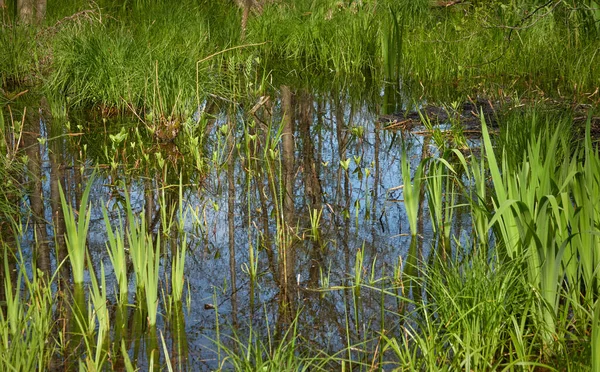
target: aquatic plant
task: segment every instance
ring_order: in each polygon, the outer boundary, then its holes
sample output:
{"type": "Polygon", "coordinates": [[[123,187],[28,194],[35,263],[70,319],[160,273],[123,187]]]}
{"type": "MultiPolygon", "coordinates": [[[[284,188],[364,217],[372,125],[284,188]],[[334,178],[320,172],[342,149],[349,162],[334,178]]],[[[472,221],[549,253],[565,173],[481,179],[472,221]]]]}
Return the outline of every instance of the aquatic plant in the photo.
{"type": "Polygon", "coordinates": [[[0,368],[4,370],[42,370],[47,369],[56,350],[56,345],[48,340],[52,338],[53,326],[53,304],[56,298],[52,291],[51,285],[54,278],[47,278],[41,277],[40,272],[35,270],[29,278],[26,268],[26,262],[19,248],[16,253],[16,260],[9,260],[10,248],[3,243],[2,248],[3,265],[0,269],[4,271],[2,287],[3,286],[4,301],[0,305],[0,368]],[[13,277],[11,273],[12,269],[16,270],[16,282],[12,283],[13,277]],[[11,267],[10,261],[15,263],[17,267],[11,267]]]}
{"type": "Polygon", "coordinates": [[[129,285],[128,280],[127,264],[128,256],[125,249],[125,237],[121,219],[119,217],[119,226],[113,229],[106,207],[104,205],[102,209],[108,240],[106,244],[110,260],[114,270],[118,286],[119,300],[119,304],[126,304],[128,300],[129,285]]]}
{"type": "Polygon", "coordinates": [[[144,286],[146,303],[148,314],[148,323],[150,327],[155,327],[156,323],[159,302],[158,289],[160,279],[159,275],[160,259],[161,246],[160,243],[160,235],[158,235],[156,239],[156,248],[153,248],[151,243],[146,253],[147,254],[145,267],[142,280],[145,284],[144,286]]]}
{"type": "Polygon", "coordinates": [[[402,154],[401,167],[403,183],[402,187],[405,207],[407,216],[409,223],[411,235],[414,237],[418,234],[417,223],[419,216],[419,208],[421,197],[421,184],[423,180],[424,165],[424,161],[419,164],[411,181],[410,161],[408,153],[405,149],[402,154]]]}
{"type": "Polygon", "coordinates": [[[94,177],[92,176],[88,181],[82,195],[79,211],[76,212],[66,198],[62,189],[62,185],[59,183],[60,196],[65,223],[65,240],[70,264],[72,269],[73,281],[76,285],[82,285],[84,281],[85,264],[85,260],[87,252],[87,238],[91,214],[91,207],[88,202],[94,177]]]}

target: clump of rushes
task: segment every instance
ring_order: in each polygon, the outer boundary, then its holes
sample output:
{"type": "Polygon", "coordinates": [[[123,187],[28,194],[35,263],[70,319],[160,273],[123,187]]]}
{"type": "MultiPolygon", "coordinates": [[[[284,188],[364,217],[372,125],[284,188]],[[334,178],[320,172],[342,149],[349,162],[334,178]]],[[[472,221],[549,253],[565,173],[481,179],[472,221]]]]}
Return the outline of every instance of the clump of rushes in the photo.
{"type": "Polygon", "coordinates": [[[153,241],[152,235],[146,232],[146,224],[144,213],[140,213],[139,216],[135,216],[130,201],[128,194],[126,192],[126,206],[129,229],[127,234],[130,248],[130,255],[136,276],[136,283],[138,296],[143,293],[146,301],[148,316],[148,321],[150,326],[155,326],[156,322],[158,306],[158,296],[159,274],[161,245],[160,234],[157,235],[155,244],[153,241]]]}
{"type": "Polygon", "coordinates": [[[515,259],[519,257],[526,257],[529,281],[538,290],[543,304],[539,307],[540,322],[543,326],[545,342],[551,344],[555,336],[558,311],[559,294],[564,278],[564,269],[561,264],[565,249],[569,243],[568,232],[570,201],[568,193],[574,172],[566,172],[562,178],[556,171],[559,131],[549,138],[545,138],[548,152],[542,156],[541,139],[532,138],[526,151],[527,156],[516,169],[508,169],[506,156],[502,156],[503,162],[503,172],[498,169],[485,122],[482,122],[484,145],[497,198],[494,217],[489,222],[490,229],[496,227],[506,245],[508,257],[515,259]]]}
{"type": "Polygon", "coordinates": [[[40,278],[39,273],[34,268],[31,279],[29,279],[24,260],[18,248],[19,258],[17,262],[17,281],[13,284],[8,255],[9,248],[3,244],[3,260],[4,282],[0,284],[4,286],[5,301],[0,308],[0,370],[7,371],[16,371],[47,370],[56,349],[56,344],[48,340],[52,340],[53,320],[53,306],[55,299],[52,293],[52,280],[40,278]]]}
{"type": "Polygon", "coordinates": [[[403,185],[403,193],[404,203],[410,228],[411,236],[415,237],[418,233],[417,225],[419,214],[419,207],[421,191],[421,185],[423,178],[424,163],[422,162],[419,164],[415,172],[412,182],[411,181],[410,163],[407,152],[405,149],[402,155],[401,166],[403,185]]]}
{"type": "Polygon", "coordinates": [[[91,214],[90,206],[88,202],[92,184],[95,177],[92,175],[88,181],[87,185],[83,193],[78,213],[76,213],[66,199],[62,187],[59,182],[59,188],[66,229],[65,239],[69,260],[72,270],[73,280],[76,285],[82,285],[84,280],[86,250],[86,243],[91,214]]]}
{"type": "Polygon", "coordinates": [[[439,237],[449,229],[448,223],[445,217],[447,212],[444,208],[444,194],[447,198],[451,196],[450,189],[450,183],[447,181],[452,178],[448,171],[454,173],[454,169],[445,159],[441,158],[433,159],[429,159],[429,165],[427,171],[426,182],[427,198],[432,224],[433,232],[439,237]]]}
{"type": "Polygon", "coordinates": [[[110,260],[111,261],[119,289],[119,295],[118,300],[120,305],[127,303],[128,297],[127,260],[127,255],[125,249],[125,237],[121,220],[119,217],[119,226],[113,230],[106,208],[102,208],[105,225],[108,236],[107,248],[110,260]]]}
{"type": "Polygon", "coordinates": [[[171,276],[172,294],[174,302],[180,302],[182,298],[185,280],[184,275],[186,256],[187,246],[187,235],[183,234],[181,241],[175,251],[171,267],[171,276]]]}
{"type": "MultiPolygon", "coordinates": [[[[108,307],[104,266],[101,262],[100,269],[100,286],[93,270],[90,270],[90,304],[94,311],[88,312],[91,314],[87,324],[89,328],[84,341],[86,347],[87,355],[83,361],[80,360],[80,369],[91,371],[101,371],[108,357],[110,328],[110,313],[108,307]],[[94,346],[93,342],[94,338],[96,341],[94,346]],[[96,321],[98,325],[96,328],[96,321]]],[[[92,267],[91,259],[88,255],[88,266],[92,267]]]]}
{"type": "Polygon", "coordinates": [[[125,193],[126,205],[126,212],[128,224],[127,235],[127,240],[129,244],[129,251],[136,279],[136,285],[138,293],[145,290],[145,273],[147,262],[147,253],[151,248],[148,247],[148,240],[146,234],[146,223],[142,213],[138,219],[133,212],[128,193],[125,193]]]}
{"type": "Polygon", "coordinates": [[[157,235],[155,250],[152,246],[151,236],[147,235],[147,239],[149,240],[148,245],[149,248],[147,252],[145,268],[143,272],[145,285],[145,296],[148,313],[148,323],[150,327],[154,327],[156,324],[158,308],[158,289],[159,281],[160,253],[161,249],[160,240],[160,235],[157,235]]]}

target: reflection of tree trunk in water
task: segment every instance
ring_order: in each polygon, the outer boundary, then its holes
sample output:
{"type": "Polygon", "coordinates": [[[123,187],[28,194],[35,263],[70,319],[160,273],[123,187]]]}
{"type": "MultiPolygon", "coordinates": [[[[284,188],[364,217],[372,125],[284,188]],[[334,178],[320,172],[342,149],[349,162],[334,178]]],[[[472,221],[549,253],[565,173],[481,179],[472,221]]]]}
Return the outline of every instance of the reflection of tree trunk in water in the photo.
{"type": "MultiPolygon", "coordinates": [[[[73,165],[71,168],[71,172],[69,172],[71,176],[70,184],[72,188],[75,199],[73,200],[75,208],[79,210],[82,197],[84,189],[85,191],[84,179],[82,173],[77,170],[73,165]]],[[[76,157],[72,161],[73,164],[76,164],[78,160],[76,157]]],[[[83,161],[80,158],[79,161],[83,161]]],[[[87,178],[85,181],[88,182],[87,178]]]]}
{"type": "MultiPolygon", "coordinates": [[[[269,190],[269,175],[264,172],[267,167],[258,164],[258,158],[257,154],[261,154],[262,150],[259,146],[260,142],[256,132],[257,122],[254,126],[249,126],[248,130],[249,136],[256,138],[250,145],[248,158],[251,169],[255,173],[254,182],[254,186],[258,195],[261,210],[260,217],[262,228],[261,236],[262,240],[261,244],[266,252],[269,266],[273,276],[279,286],[279,281],[273,248],[272,240],[269,227],[269,215],[267,197],[265,193],[265,187],[264,180],[266,177],[267,187],[269,190]]],[[[269,161],[266,157],[263,161],[269,161]]]]}
{"type": "Polygon", "coordinates": [[[235,160],[234,151],[235,153],[235,124],[234,120],[235,116],[232,114],[229,121],[230,131],[228,135],[228,142],[229,154],[227,168],[228,190],[228,217],[229,251],[229,261],[231,281],[231,293],[232,321],[235,328],[237,325],[237,294],[236,279],[235,234],[235,197],[236,199],[234,174],[235,160]]]}
{"type": "Polygon", "coordinates": [[[214,127],[216,122],[216,118],[219,112],[219,108],[215,101],[215,100],[209,98],[205,106],[204,110],[202,114],[202,119],[200,120],[205,120],[206,123],[204,129],[204,138],[207,138],[214,127]]]}
{"type": "MultiPolygon", "coordinates": [[[[407,295],[412,294],[414,302],[418,304],[422,301],[421,291],[421,287],[419,284],[418,276],[419,272],[418,267],[419,263],[419,249],[418,236],[412,236],[411,238],[410,245],[406,261],[405,269],[405,274],[407,277],[408,290],[407,295]]],[[[421,308],[418,305],[417,308],[421,308]]]]}
{"type": "MultiPolygon", "coordinates": [[[[47,125],[48,137],[53,139],[48,141],[50,169],[50,203],[52,215],[52,222],[54,229],[54,236],[57,265],[60,265],[58,285],[61,293],[66,294],[72,292],[70,288],[71,270],[70,265],[66,262],[68,254],[64,234],[66,229],[58,185],[62,186],[63,190],[67,190],[64,180],[64,161],[63,157],[65,152],[64,148],[65,144],[61,136],[63,128],[62,122],[55,120],[48,120],[47,125]]],[[[73,306],[71,296],[67,295],[58,296],[57,315],[58,328],[66,331],[62,336],[67,345],[71,343],[72,333],[68,331],[73,326],[68,324],[70,319],[72,322],[72,310],[73,306]]]]}
{"type": "Polygon", "coordinates": [[[279,271],[283,279],[279,281],[282,286],[281,305],[281,309],[287,321],[291,320],[294,314],[293,306],[295,302],[295,250],[293,246],[293,229],[296,221],[294,217],[295,211],[293,196],[294,196],[294,152],[295,148],[294,139],[294,121],[293,114],[292,93],[288,86],[281,86],[281,99],[283,115],[282,121],[283,125],[282,136],[283,190],[283,217],[284,219],[282,228],[283,238],[280,242],[281,246],[279,247],[280,261],[283,267],[279,271]]]}
{"type": "MultiPolygon", "coordinates": [[[[310,211],[310,213],[319,213],[322,209],[322,189],[316,166],[314,156],[315,150],[313,141],[311,135],[311,127],[313,119],[313,100],[311,95],[306,92],[300,95],[298,104],[299,114],[298,128],[302,144],[303,179],[304,183],[304,189],[310,211]]],[[[322,253],[322,242],[319,235],[312,237],[313,245],[311,252],[311,261],[309,271],[309,287],[314,288],[318,286],[319,275],[323,260],[322,253]]]]}
{"type": "MultiPolygon", "coordinates": [[[[179,206],[179,191],[178,187],[170,187],[173,185],[179,185],[180,179],[179,177],[180,171],[176,165],[171,166],[173,167],[167,166],[160,189],[162,194],[160,195],[161,200],[160,207],[165,209],[159,213],[161,222],[161,233],[163,236],[161,239],[162,249],[170,245],[171,253],[175,253],[177,248],[178,230],[170,227],[175,224],[178,217],[176,212],[179,206]]],[[[186,179],[181,179],[182,184],[186,184],[186,179]]],[[[149,229],[149,233],[153,232],[149,229]]]]}
{"type": "Polygon", "coordinates": [[[149,176],[144,180],[144,209],[147,229],[147,233],[151,233],[153,231],[155,224],[155,199],[153,183],[153,179],[149,176]]]}
{"type": "Polygon", "coordinates": [[[62,132],[61,124],[54,121],[49,121],[48,126],[49,138],[57,138],[48,142],[48,145],[50,149],[49,153],[50,169],[50,193],[55,242],[56,242],[57,264],[66,263],[61,266],[60,272],[61,284],[64,290],[68,286],[70,275],[70,266],[66,264],[67,252],[64,236],[65,229],[65,224],[59,192],[59,183],[65,191],[66,190],[63,171],[64,167],[64,163],[62,158],[64,142],[60,136],[62,132]]]}
{"type": "MultiPolygon", "coordinates": [[[[422,234],[424,230],[424,219],[423,207],[425,199],[425,190],[426,182],[422,182],[420,191],[419,200],[419,205],[417,214],[418,218],[418,231],[422,234]]],[[[431,137],[429,136],[424,136],[420,162],[422,163],[424,160],[430,156],[429,148],[431,137]]],[[[423,250],[423,239],[418,239],[418,256],[420,260],[422,260],[423,250]]]]}
{"type": "MultiPolygon", "coordinates": [[[[419,263],[423,261],[423,239],[421,239],[416,235],[411,237],[411,243],[407,263],[407,269],[411,277],[410,286],[412,290],[413,298],[418,304],[422,299],[422,289],[417,279],[419,275],[419,263]]],[[[422,234],[424,230],[424,218],[423,207],[425,199],[425,187],[426,183],[422,181],[419,193],[419,205],[417,215],[418,220],[417,229],[422,234]]],[[[421,152],[421,156],[420,163],[429,156],[429,151],[430,137],[426,135],[423,139],[423,146],[421,152]]]]}
{"type": "MultiPolygon", "coordinates": [[[[336,133],[338,148],[339,160],[344,161],[347,157],[346,152],[348,141],[346,127],[347,127],[344,121],[344,116],[343,107],[338,96],[335,103],[336,129],[336,133]]],[[[338,181],[343,178],[344,200],[346,204],[346,208],[349,208],[349,204],[350,200],[349,196],[349,179],[347,173],[343,170],[341,166],[338,166],[338,181]]],[[[338,185],[336,195],[336,204],[341,205],[341,185],[339,182],[338,185]]]]}
{"type": "MultiPolygon", "coordinates": [[[[374,135],[375,135],[374,148],[374,179],[372,197],[372,219],[377,218],[377,208],[378,192],[381,174],[380,173],[380,166],[379,157],[381,140],[380,136],[381,124],[376,120],[374,135]]],[[[374,226],[376,224],[371,224],[374,226]]]]}
{"type": "MultiPolygon", "coordinates": [[[[20,212],[21,200],[24,193],[16,188],[11,187],[6,189],[2,201],[15,207],[4,210],[0,219],[0,310],[6,314],[6,303],[5,280],[16,283],[18,270],[17,269],[16,255],[17,247],[16,241],[17,237],[16,224],[21,218],[20,212]]],[[[7,147],[18,146],[17,142],[18,140],[12,130],[6,128],[6,132],[0,132],[0,152],[7,154],[7,147]]],[[[7,178],[6,183],[11,181],[10,169],[6,169],[7,178]]],[[[20,178],[25,176],[16,174],[13,176],[20,178]]],[[[22,182],[14,182],[17,184],[22,182]]]]}
{"type": "Polygon", "coordinates": [[[317,146],[315,156],[315,164],[316,174],[319,175],[321,174],[321,170],[323,159],[322,160],[323,147],[324,117],[323,103],[321,98],[317,102],[316,114],[317,126],[319,129],[316,134],[317,138],[317,146]]]}
{"type": "Polygon", "coordinates": [[[320,208],[322,204],[322,190],[320,180],[318,176],[314,155],[315,149],[313,141],[310,133],[313,117],[312,96],[306,93],[300,95],[299,106],[300,113],[299,124],[299,131],[302,142],[303,175],[306,195],[309,201],[309,206],[311,209],[320,208]]]}
{"type": "MultiPolygon", "coordinates": [[[[338,223],[343,226],[341,233],[340,239],[345,262],[345,272],[352,272],[351,262],[352,260],[348,242],[350,225],[348,219],[346,218],[349,213],[350,203],[350,199],[349,178],[347,172],[338,163],[338,182],[336,194],[336,205],[338,209],[338,217],[339,215],[339,208],[343,208],[343,212],[338,223]],[[343,177],[343,197],[341,193],[342,185],[341,184],[343,177]],[[344,200],[344,204],[342,206],[342,196],[344,200]]],[[[344,109],[340,97],[336,95],[335,100],[336,135],[338,148],[339,161],[344,161],[347,157],[348,134],[346,130],[347,126],[344,120],[344,109]]],[[[345,288],[344,293],[345,298],[344,303],[346,314],[353,314],[349,305],[353,303],[353,291],[351,285],[346,277],[343,284],[345,288]]],[[[347,326],[349,329],[354,322],[347,318],[347,326]]]]}
{"type": "Polygon", "coordinates": [[[37,266],[46,276],[46,280],[49,280],[51,274],[50,257],[44,210],[43,198],[41,162],[40,153],[40,147],[38,142],[40,126],[40,119],[33,112],[32,108],[26,113],[25,120],[25,129],[23,137],[26,153],[28,157],[28,167],[30,179],[29,181],[31,188],[29,196],[33,219],[36,244],[36,262],[37,266]]]}

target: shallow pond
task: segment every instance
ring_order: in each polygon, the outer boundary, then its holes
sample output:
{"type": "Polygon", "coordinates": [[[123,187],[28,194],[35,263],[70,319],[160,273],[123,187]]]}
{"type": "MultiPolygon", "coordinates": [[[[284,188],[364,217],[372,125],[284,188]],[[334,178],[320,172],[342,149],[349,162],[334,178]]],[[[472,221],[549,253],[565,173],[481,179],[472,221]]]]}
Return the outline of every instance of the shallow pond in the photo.
{"type": "MultiPolygon", "coordinates": [[[[116,303],[118,284],[107,251],[107,235],[103,209],[107,210],[111,225],[118,226],[126,220],[123,210],[127,194],[135,214],[144,215],[151,233],[163,236],[164,259],[161,263],[158,329],[166,338],[170,357],[192,370],[214,368],[220,363],[215,340],[229,346],[228,336],[237,328],[242,341],[251,328],[265,341],[269,332],[280,335],[297,318],[297,336],[310,348],[332,353],[344,347],[349,337],[354,343],[371,342],[383,325],[392,331],[400,320],[397,314],[403,307],[396,298],[382,294],[377,288],[393,288],[400,296],[405,288],[392,280],[404,267],[426,259],[435,243],[426,203],[420,203],[419,236],[413,246],[403,199],[401,164],[403,148],[413,171],[422,160],[439,152],[424,127],[401,130],[380,120],[381,110],[375,105],[351,101],[336,94],[314,96],[303,91],[287,92],[287,96],[259,97],[250,111],[237,107],[222,110],[205,103],[189,121],[173,124],[164,122],[153,125],[134,121],[81,119],[41,121],[39,146],[31,142],[41,161],[39,185],[45,217],[33,221],[55,221],[58,203],[54,203],[58,181],[67,191],[74,205],[78,204],[83,186],[93,181],[90,198],[92,205],[88,244],[96,274],[101,261],[105,269],[109,305],[116,303]],[[165,297],[170,289],[171,251],[180,244],[186,238],[187,252],[182,320],[174,322],[165,297]],[[285,146],[286,122],[293,128],[293,142],[285,146]],[[173,138],[160,138],[166,130],[173,130],[173,138]],[[360,281],[367,285],[357,290],[360,281]]],[[[143,332],[136,336],[129,320],[128,350],[140,367],[146,365],[143,332]]],[[[471,233],[469,224],[458,208],[453,217],[452,234],[460,241],[471,233]]],[[[47,235],[52,270],[57,268],[53,223],[47,223],[44,230],[47,235]]],[[[30,255],[37,229],[31,228],[21,244],[30,255]]],[[[134,280],[129,281],[130,293],[136,293],[134,280]]],[[[26,201],[35,212],[35,197],[26,201]]],[[[132,294],[128,295],[132,304],[137,300],[132,294]]]]}

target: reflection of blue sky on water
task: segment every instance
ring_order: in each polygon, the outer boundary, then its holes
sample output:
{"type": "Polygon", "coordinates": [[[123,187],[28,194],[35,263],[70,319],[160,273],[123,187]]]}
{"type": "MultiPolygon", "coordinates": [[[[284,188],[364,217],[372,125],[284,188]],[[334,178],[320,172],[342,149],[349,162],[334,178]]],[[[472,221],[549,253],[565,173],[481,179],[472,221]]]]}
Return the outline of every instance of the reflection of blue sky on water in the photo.
{"type": "MultiPolygon", "coordinates": [[[[319,176],[324,194],[323,216],[321,222],[323,241],[326,247],[320,259],[323,274],[330,273],[330,286],[344,285],[353,274],[356,252],[364,246],[365,254],[364,262],[369,271],[374,268],[377,276],[390,275],[400,256],[406,258],[410,240],[408,223],[402,199],[400,164],[403,144],[407,147],[413,171],[421,159],[424,143],[422,136],[384,130],[376,121],[378,116],[364,106],[354,110],[353,115],[348,104],[344,112],[344,134],[349,139],[345,157],[350,160],[348,171],[350,199],[345,198],[344,171],[341,167],[336,130],[336,111],[329,102],[324,113],[316,113],[313,121],[318,122],[316,115],[322,115],[322,130],[318,134],[313,124],[312,133],[315,151],[322,151],[314,157],[321,160],[319,176]],[[353,128],[362,128],[363,137],[356,136],[353,128]]],[[[184,193],[184,205],[194,211],[186,214],[185,229],[188,235],[189,247],[186,269],[190,289],[191,305],[186,321],[192,359],[213,357],[205,348],[212,343],[204,337],[215,338],[215,312],[204,308],[204,304],[213,303],[215,295],[223,323],[230,322],[228,236],[226,172],[212,169],[203,184],[187,188],[184,193]]],[[[254,322],[261,325],[265,309],[272,322],[276,319],[277,290],[269,270],[265,251],[258,251],[260,277],[256,288],[257,320],[249,319],[249,278],[245,269],[248,264],[249,249],[256,249],[259,231],[258,200],[248,200],[242,168],[238,165],[236,169],[237,184],[236,225],[236,253],[238,296],[241,323],[254,322]]],[[[305,303],[306,315],[324,323],[317,327],[325,338],[333,338],[338,331],[335,322],[344,317],[346,310],[342,290],[324,296],[315,304],[305,303]]],[[[93,207],[89,238],[90,250],[96,263],[104,261],[110,293],[115,294],[116,281],[105,249],[106,235],[101,209],[93,207]]],[[[102,202],[116,217],[118,205],[109,185],[115,182],[100,170],[93,186],[91,199],[96,207],[102,202]]],[[[302,289],[309,285],[312,243],[306,239],[298,245],[297,275],[302,289]]],[[[302,174],[297,172],[295,194],[299,231],[300,235],[311,227],[304,195],[302,174]]],[[[141,212],[144,204],[144,182],[133,180],[130,187],[131,199],[134,210],[141,212]]],[[[365,319],[378,316],[380,309],[376,293],[366,294],[363,302],[365,319]]],[[[44,192],[46,200],[50,200],[50,169],[47,146],[43,149],[44,192]]],[[[428,250],[431,233],[428,211],[424,209],[424,250],[428,250]]],[[[300,155],[300,136],[296,134],[296,152],[300,155]]],[[[46,218],[51,221],[51,209],[46,207],[46,218]]],[[[272,234],[276,223],[271,216],[272,234]]],[[[274,122],[279,121],[276,106],[274,122]]],[[[301,159],[297,159],[296,167],[301,166],[301,159]]],[[[217,126],[224,124],[222,119],[217,122],[217,126]]],[[[209,155],[215,149],[208,147],[209,155]]],[[[31,241],[32,236],[28,235],[25,240],[31,241]]]]}

